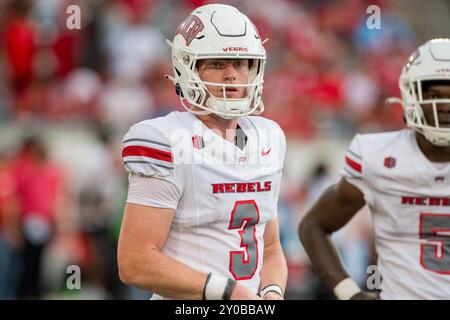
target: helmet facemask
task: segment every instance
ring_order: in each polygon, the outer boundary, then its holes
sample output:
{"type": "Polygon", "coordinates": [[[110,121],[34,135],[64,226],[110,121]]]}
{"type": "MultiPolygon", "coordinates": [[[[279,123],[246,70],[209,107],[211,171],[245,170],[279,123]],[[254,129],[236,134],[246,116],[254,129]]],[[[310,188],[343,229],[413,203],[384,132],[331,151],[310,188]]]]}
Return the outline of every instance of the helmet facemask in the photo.
{"type": "Polygon", "coordinates": [[[172,80],[180,89],[180,100],[184,108],[195,114],[203,115],[212,113],[226,119],[231,119],[252,114],[256,115],[261,114],[264,110],[264,106],[261,99],[263,86],[263,78],[265,63],[265,57],[259,57],[253,58],[245,56],[241,57],[234,55],[200,56],[184,49],[175,50],[171,42],[167,41],[172,47],[174,55],[173,60],[174,77],[172,80]],[[197,65],[197,61],[205,59],[248,59],[250,64],[248,82],[245,84],[238,84],[234,83],[228,84],[203,81],[198,74],[197,65]],[[226,93],[226,88],[235,88],[244,86],[246,93],[244,98],[227,98],[226,93]],[[223,93],[223,97],[215,96],[208,90],[207,86],[211,86],[220,87],[223,93]]]}
{"type": "Polygon", "coordinates": [[[434,98],[430,99],[424,96],[424,85],[428,85],[437,83],[441,84],[450,85],[450,80],[444,80],[435,76],[430,76],[412,80],[400,79],[399,85],[403,99],[402,104],[403,105],[405,118],[408,126],[422,134],[429,141],[433,144],[440,147],[445,147],[450,146],[450,124],[448,119],[444,119],[444,124],[439,119],[439,108],[449,108],[450,103],[450,99],[446,98],[434,98]],[[431,108],[431,112],[428,121],[425,113],[429,111],[424,108],[431,108]]]}
{"type": "Polygon", "coordinates": [[[450,39],[444,38],[438,38],[429,40],[412,53],[407,62],[404,66],[399,81],[399,86],[402,98],[388,98],[387,103],[400,103],[404,110],[404,118],[408,127],[420,133],[430,142],[434,145],[440,147],[450,147],[450,39]],[[435,92],[434,96],[426,94],[429,88],[428,86],[435,86],[435,92]],[[445,90],[437,88],[437,86],[445,87],[445,90]]]}

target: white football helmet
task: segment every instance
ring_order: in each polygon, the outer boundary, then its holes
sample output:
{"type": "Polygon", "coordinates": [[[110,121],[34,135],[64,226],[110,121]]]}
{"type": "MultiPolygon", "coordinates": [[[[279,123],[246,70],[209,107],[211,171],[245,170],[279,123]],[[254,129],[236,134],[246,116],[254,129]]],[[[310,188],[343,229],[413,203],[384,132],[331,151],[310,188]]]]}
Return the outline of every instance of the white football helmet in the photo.
{"type": "Polygon", "coordinates": [[[259,33],[248,17],[231,6],[219,4],[213,4],[196,8],[183,23],[179,26],[173,39],[173,43],[167,40],[172,49],[172,60],[174,76],[165,76],[174,82],[177,93],[184,108],[196,114],[208,114],[213,113],[223,118],[230,119],[252,114],[259,114],[263,112],[264,108],[262,101],[263,79],[266,55],[259,33]],[[250,69],[248,84],[229,84],[205,82],[200,79],[196,67],[196,62],[201,59],[248,59],[253,60],[250,69]],[[238,99],[226,98],[226,87],[246,87],[246,98],[238,99]],[[207,90],[206,85],[222,86],[223,97],[215,97],[207,90]],[[193,110],[194,106],[199,109],[193,110]]]}
{"type": "Polygon", "coordinates": [[[402,100],[395,98],[391,98],[391,102],[397,102],[401,103],[404,109],[404,115],[407,125],[413,129],[424,135],[425,138],[433,144],[440,147],[450,146],[450,128],[446,127],[440,127],[438,119],[437,104],[441,103],[450,103],[450,99],[424,99],[422,89],[422,85],[424,81],[433,80],[450,80],[450,39],[445,39],[432,39],[421,46],[412,54],[403,68],[399,81],[399,87],[401,92],[402,100]],[[434,117],[434,125],[427,123],[422,107],[423,104],[431,104],[433,109],[434,117]]]}

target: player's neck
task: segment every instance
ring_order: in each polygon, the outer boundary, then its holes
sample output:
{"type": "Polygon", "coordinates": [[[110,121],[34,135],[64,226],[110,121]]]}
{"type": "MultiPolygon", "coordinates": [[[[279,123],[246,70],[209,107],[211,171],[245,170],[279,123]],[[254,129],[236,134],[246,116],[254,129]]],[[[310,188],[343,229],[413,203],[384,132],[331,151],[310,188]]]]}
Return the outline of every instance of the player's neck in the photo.
{"type": "Polygon", "coordinates": [[[237,124],[237,119],[225,119],[220,117],[213,114],[209,114],[207,115],[196,115],[207,127],[220,136],[225,139],[231,142],[235,141],[236,132],[237,124]]]}
{"type": "Polygon", "coordinates": [[[430,142],[421,134],[416,132],[416,137],[419,147],[424,155],[426,156],[426,158],[432,162],[450,162],[450,147],[438,147],[434,145],[430,142]]]}

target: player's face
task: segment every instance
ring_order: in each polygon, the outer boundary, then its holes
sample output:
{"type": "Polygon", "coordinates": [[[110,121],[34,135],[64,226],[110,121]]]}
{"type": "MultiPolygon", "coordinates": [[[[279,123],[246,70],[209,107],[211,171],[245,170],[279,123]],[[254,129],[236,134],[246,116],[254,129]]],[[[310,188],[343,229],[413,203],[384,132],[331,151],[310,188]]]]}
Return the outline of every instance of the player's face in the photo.
{"type": "MultiPolygon", "coordinates": [[[[205,60],[200,60],[197,66],[198,73],[201,79],[206,82],[211,82],[227,84],[247,84],[249,76],[249,60],[245,59],[203,59],[205,60]]],[[[226,98],[237,99],[244,98],[246,94],[246,87],[226,87],[225,94],[226,98]]],[[[211,92],[211,94],[219,98],[224,96],[223,87],[219,86],[214,86],[206,85],[207,89],[211,92]]]]}
{"type": "MultiPolygon", "coordinates": [[[[444,83],[434,84],[430,85],[423,93],[423,99],[450,99],[450,82],[443,84],[444,83]]],[[[439,121],[439,126],[445,128],[450,128],[450,103],[437,103],[436,105],[438,121],[439,121]]],[[[434,115],[433,108],[432,104],[423,104],[422,106],[424,113],[425,118],[428,124],[435,125],[435,120],[434,115]]]]}

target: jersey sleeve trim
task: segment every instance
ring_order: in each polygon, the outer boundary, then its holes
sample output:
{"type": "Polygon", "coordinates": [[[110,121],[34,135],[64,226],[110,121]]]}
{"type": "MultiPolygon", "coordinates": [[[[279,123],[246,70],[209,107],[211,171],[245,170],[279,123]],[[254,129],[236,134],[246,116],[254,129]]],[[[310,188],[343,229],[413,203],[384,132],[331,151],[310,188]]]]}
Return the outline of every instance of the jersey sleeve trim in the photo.
{"type": "Polygon", "coordinates": [[[131,138],[123,141],[123,144],[126,145],[130,143],[131,142],[142,142],[155,145],[169,149],[171,148],[169,144],[167,144],[159,142],[146,139],[138,138],[131,138]]]}
{"type": "Polygon", "coordinates": [[[173,163],[173,157],[171,152],[166,151],[153,148],[145,146],[135,145],[130,145],[132,146],[127,146],[123,148],[122,155],[123,158],[132,157],[139,157],[146,158],[152,160],[157,160],[169,163],[173,163]]]}
{"type": "Polygon", "coordinates": [[[122,141],[122,151],[121,155],[125,168],[128,172],[149,177],[169,178],[174,175],[175,165],[171,146],[168,140],[157,128],[139,123],[132,126],[122,141]]]}
{"type": "Polygon", "coordinates": [[[348,148],[344,158],[344,164],[342,172],[343,175],[354,179],[363,179],[364,164],[361,145],[361,135],[356,135],[353,139],[349,147],[348,148]]]}
{"type": "Polygon", "coordinates": [[[346,173],[349,178],[356,179],[362,179],[361,176],[359,176],[355,175],[355,174],[345,167],[343,169],[345,173],[346,173]]]}
{"type": "Polygon", "coordinates": [[[349,154],[350,155],[354,158],[360,161],[362,160],[362,157],[361,156],[356,154],[356,153],[349,149],[347,150],[349,154]]]}
{"type": "Polygon", "coordinates": [[[362,173],[362,165],[356,161],[351,159],[349,156],[346,156],[345,159],[346,164],[352,169],[360,173],[362,173]]]}

